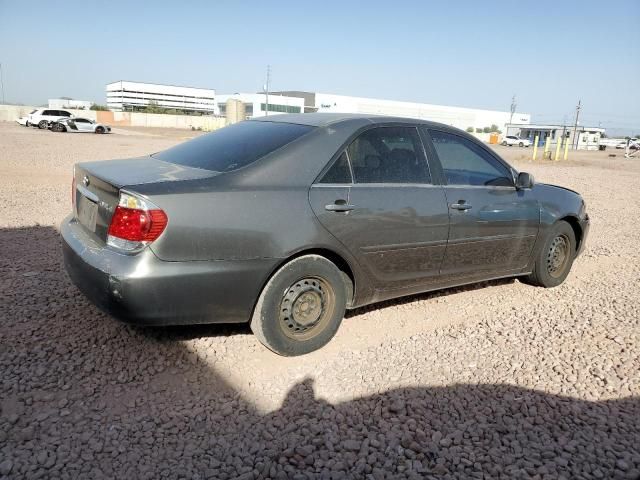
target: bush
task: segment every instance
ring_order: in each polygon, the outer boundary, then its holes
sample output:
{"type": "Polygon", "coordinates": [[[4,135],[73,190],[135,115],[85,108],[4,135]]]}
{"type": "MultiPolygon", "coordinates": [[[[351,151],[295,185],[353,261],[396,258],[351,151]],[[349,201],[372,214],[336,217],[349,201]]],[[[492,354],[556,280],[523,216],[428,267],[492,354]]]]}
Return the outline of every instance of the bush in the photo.
{"type": "Polygon", "coordinates": [[[483,133],[489,133],[491,132],[491,128],[489,127],[485,127],[482,129],[483,133]]]}
{"type": "Polygon", "coordinates": [[[467,127],[466,132],[472,133],[474,132],[474,128],[472,127],[467,127]]]}
{"type": "Polygon", "coordinates": [[[108,107],[103,105],[95,104],[95,103],[91,105],[90,110],[97,111],[108,111],[108,107]]]}
{"type": "Polygon", "coordinates": [[[481,128],[476,128],[475,131],[477,133],[482,133],[483,131],[483,129],[481,128]]]}

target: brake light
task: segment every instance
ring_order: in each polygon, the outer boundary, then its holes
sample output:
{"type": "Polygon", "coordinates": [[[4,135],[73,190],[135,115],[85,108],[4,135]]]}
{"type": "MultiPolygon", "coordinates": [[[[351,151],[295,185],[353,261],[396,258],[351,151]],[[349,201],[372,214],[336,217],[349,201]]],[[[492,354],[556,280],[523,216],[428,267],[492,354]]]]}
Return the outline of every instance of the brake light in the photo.
{"type": "Polygon", "coordinates": [[[166,213],[148,201],[130,194],[121,192],[119,202],[113,214],[109,228],[107,241],[108,245],[124,251],[134,251],[142,248],[157,239],[163,232],[168,222],[166,213]]]}

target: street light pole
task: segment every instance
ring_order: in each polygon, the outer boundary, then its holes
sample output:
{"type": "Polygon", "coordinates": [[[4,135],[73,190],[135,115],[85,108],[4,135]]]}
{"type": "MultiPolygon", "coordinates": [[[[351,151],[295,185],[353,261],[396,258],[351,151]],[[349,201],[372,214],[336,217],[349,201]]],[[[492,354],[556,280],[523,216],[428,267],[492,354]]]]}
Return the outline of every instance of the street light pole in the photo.
{"type": "Polygon", "coordinates": [[[3,76],[2,63],[0,63],[0,85],[2,92],[2,104],[5,104],[5,91],[4,87],[3,76]]]}
{"type": "Polygon", "coordinates": [[[265,116],[268,116],[269,108],[269,99],[270,69],[270,65],[267,65],[266,84],[265,82],[264,89],[266,98],[265,101],[265,116]]]}

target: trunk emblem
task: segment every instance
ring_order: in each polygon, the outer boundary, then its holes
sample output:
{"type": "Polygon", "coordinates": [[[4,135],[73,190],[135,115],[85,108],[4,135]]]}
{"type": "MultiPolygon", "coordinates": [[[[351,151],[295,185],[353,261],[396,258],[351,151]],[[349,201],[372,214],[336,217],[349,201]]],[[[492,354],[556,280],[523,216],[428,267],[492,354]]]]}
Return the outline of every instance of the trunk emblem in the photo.
{"type": "Polygon", "coordinates": [[[90,182],[89,176],[85,175],[82,181],[84,186],[87,187],[89,186],[90,182]]]}

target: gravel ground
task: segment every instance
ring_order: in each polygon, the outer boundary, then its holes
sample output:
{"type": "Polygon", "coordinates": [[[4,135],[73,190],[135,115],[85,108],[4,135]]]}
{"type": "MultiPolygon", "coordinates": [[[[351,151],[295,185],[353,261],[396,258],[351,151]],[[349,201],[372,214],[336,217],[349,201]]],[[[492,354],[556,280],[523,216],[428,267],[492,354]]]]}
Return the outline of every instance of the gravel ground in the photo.
{"type": "Polygon", "coordinates": [[[640,477],[640,345],[638,222],[632,217],[639,205],[634,193],[640,180],[640,162],[608,157],[609,152],[586,152],[559,164],[526,161],[532,150],[497,148],[519,168],[532,172],[540,181],[557,182],[583,193],[593,224],[585,254],[577,260],[566,283],[548,291],[507,280],[412,297],[351,311],[334,340],[326,348],[300,358],[275,357],[255,340],[246,326],[206,326],[183,328],[145,329],[126,326],[99,312],[72,286],[61,267],[57,226],[70,209],[71,166],[75,161],[132,156],[157,151],[184,139],[182,135],[129,131],[108,136],[57,134],[0,123],[0,478],[185,478],[240,479],[441,478],[634,479],[640,477]]]}

